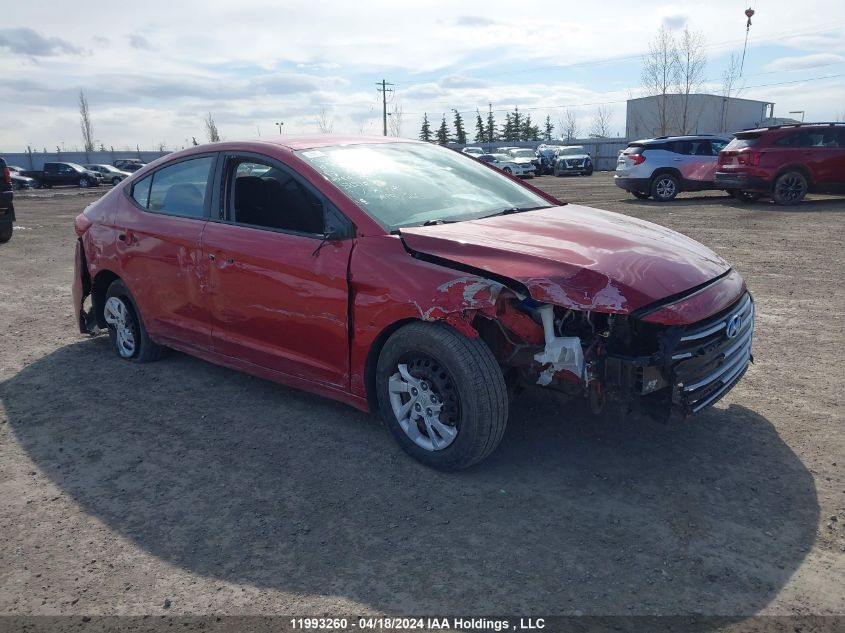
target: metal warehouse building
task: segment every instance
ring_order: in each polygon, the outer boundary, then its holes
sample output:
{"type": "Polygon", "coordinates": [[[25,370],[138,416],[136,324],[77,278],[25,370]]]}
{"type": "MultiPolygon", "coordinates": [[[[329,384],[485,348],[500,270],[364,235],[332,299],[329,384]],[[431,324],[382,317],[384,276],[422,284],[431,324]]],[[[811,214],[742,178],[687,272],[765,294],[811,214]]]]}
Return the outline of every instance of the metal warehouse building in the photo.
{"type": "Polygon", "coordinates": [[[705,133],[730,133],[759,126],[768,118],[773,117],[775,103],[707,94],[692,94],[687,97],[680,94],[670,94],[631,99],[627,101],[626,128],[626,135],[630,140],[668,135],[705,133]]]}

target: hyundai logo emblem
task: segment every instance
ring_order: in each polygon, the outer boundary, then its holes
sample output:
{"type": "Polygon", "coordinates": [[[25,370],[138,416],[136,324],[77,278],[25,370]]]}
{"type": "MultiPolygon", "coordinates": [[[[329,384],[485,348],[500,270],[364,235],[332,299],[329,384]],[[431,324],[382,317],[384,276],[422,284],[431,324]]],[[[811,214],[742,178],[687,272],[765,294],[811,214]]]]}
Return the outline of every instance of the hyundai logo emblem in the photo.
{"type": "Polygon", "coordinates": [[[728,319],[726,329],[726,334],[729,339],[735,338],[739,332],[742,322],[742,317],[738,314],[734,314],[728,319]]]}

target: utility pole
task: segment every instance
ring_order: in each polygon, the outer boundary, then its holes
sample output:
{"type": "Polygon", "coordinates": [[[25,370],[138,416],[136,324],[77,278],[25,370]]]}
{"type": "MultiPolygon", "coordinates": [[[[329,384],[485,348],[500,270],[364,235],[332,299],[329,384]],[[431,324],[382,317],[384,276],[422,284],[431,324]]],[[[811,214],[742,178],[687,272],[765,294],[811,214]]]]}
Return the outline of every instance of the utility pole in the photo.
{"type": "Polygon", "coordinates": [[[382,93],[383,101],[383,135],[387,137],[387,105],[386,96],[388,92],[393,92],[393,89],[386,87],[394,84],[387,82],[383,79],[381,82],[377,82],[376,85],[379,86],[378,91],[382,93]]]}

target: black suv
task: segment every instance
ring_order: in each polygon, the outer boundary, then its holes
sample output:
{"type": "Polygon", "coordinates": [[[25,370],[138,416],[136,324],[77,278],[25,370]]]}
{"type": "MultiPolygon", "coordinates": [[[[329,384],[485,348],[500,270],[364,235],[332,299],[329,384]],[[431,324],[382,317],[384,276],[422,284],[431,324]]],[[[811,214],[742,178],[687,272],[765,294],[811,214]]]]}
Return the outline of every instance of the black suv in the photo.
{"type": "Polygon", "coordinates": [[[13,233],[13,223],[15,219],[15,214],[13,204],[13,189],[10,171],[4,159],[0,157],[0,171],[2,171],[2,179],[0,182],[0,243],[8,242],[11,238],[13,233]]]}

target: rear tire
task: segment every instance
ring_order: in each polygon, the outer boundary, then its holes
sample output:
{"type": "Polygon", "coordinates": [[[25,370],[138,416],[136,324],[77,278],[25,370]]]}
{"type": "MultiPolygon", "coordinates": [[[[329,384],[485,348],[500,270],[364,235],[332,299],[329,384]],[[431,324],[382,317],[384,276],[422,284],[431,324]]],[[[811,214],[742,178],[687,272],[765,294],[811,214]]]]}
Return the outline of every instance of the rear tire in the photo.
{"type": "Polygon", "coordinates": [[[507,390],[502,372],[488,346],[479,338],[467,338],[445,324],[417,322],[402,327],[389,338],[379,356],[375,378],[379,407],[384,421],[393,436],[407,453],[427,466],[442,470],[460,470],[485,459],[500,443],[507,423],[508,405],[507,390]]]}
{"type": "Polygon", "coordinates": [[[120,358],[133,362],[140,363],[152,362],[160,359],[168,349],[155,343],[150,339],[133,298],[124,283],[118,279],[111,283],[107,291],[104,312],[108,328],[109,337],[113,347],[120,358]]]}
{"type": "Polygon", "coordinates": [[[660,202],[667,202],[673,200],[677,195],[679,191],[678,179],[674,175],[667,173],[656,175],[653,179],[650,192],[653,199],[660,202]]]}
{"type": "Polygon", "coordinates": [[[118,177],[114,177],[111,182],[111,183],[113,186],[117,186],[121,181],[122,180],[118,177]]]}
{"type": "Polygon", "coordinates": [[[0,243],[5,243],[9,241],[13,235],[13,225],[10,223],[0,224],[0,243]]]}
{"type": "Polygon", "coordinates": [[[779,205],[795,205],[801,202],[807,193],[809,186],[807,179],[801,172],[795,171],[790,171],[782,174],[776,179],[773,188],[772,197],[775,203],[779,205]]]}

